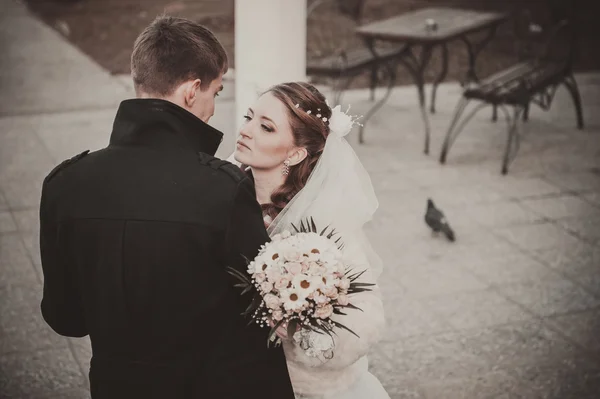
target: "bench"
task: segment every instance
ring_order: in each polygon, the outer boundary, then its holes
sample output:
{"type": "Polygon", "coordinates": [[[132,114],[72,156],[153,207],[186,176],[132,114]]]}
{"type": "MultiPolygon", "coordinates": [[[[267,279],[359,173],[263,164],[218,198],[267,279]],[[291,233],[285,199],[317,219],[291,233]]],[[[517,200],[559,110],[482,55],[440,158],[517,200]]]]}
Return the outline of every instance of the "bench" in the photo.
{"type": "Polygon", "coordinates": [[[357,77],[366,72],[370,72],[370,99],[374,100],[374,94],[380,80],[380,73],[387,71],[382,67],[385,63],[405,55],[405,45],[375,48],[376,57],[356,33],[356,28],[360,25],[365,0],[314,0],[309,5],[307,11],[307,28],[309,32],[307,65],[306,70],[307,75],[313,78],[331,80],[332,84],[334,102],[331,106],[339,104],[343,93],[357,77]]]}
{"type": "Polygon", "coordinates": [[[506,117],[508,126],[508,136],[501,170],[502,174],[507,174],[509,165],[516,157],[519,147],[520,138],[517,127],[520,120],[527,121],[530,105],[534,104],[545,110],[550,109],[555,92],[560,85],[564,84],[571,96],[575,106],[578,128],[582,129],[584,125],[580,94],[572,71],[575,43],[575,34],[571,23],[567,19],[559,20],[547,33],[538,25],[528,22],[526,36],[521,28],[521,19],[517,19],[517,32],[519,37],[523,37],[525,46],[520,47],[520,62],[475,84],[468,86],[464,91],[444,140],[440,156],[440,163],[445,164],[450,148],[463,128],[476,113],[486,106],[493,106],[493,120],[497,120],[497,109],[501,108],[506,117]],[[462,118],[469,103],[475,99],[479,104],[462,118]],[[542,48],[538,55],[533,52],[532,47],[542,48]],[[535,46],[536,42],[542,46],[535,46]],[[512,108],[512,113],[507,109],[512,108]]]}

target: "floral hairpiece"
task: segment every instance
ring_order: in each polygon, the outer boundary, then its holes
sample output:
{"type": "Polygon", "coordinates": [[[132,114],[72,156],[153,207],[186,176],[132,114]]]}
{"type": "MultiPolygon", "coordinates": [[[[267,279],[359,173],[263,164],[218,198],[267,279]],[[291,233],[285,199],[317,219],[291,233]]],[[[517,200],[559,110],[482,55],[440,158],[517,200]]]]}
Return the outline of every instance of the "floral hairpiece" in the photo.
{"type": "MultiPolygon", "coordinates": [[[[357,120],[362,116],[356,117],[347,113],[351,109],[349,104],[347,111],[342,111],[340,104],[331,109],[331,117],[328,119],[320,114],[321,109],[317,109],[315,116],[323,121],[323,122],[328,124],[330,132],[339,137],[344,137],[350,132],[354,125],[358,125],[362,126],[357,120]]],[[[313,114],[311,110],[304,111],[309,115],[313,114]]],[[[300,105],[296,103],[295,107],[300,109],[300,105]]]]}

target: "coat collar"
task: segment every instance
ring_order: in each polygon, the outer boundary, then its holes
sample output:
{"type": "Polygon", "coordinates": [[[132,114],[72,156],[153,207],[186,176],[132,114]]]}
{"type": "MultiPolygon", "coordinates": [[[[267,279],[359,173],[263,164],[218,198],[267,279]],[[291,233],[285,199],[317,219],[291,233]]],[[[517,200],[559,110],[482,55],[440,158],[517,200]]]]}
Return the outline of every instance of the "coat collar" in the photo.
{"type": "Polygon", "coordinates": [[[165,150],[174,149],[191,149],[195,152],[203,152],[214,156],[223,138],[223,133],[204,122],[188,111],[169,101],[158,99],[129,99],[121,102],[114,123],[109,146],[139,146],[165,150]]]}

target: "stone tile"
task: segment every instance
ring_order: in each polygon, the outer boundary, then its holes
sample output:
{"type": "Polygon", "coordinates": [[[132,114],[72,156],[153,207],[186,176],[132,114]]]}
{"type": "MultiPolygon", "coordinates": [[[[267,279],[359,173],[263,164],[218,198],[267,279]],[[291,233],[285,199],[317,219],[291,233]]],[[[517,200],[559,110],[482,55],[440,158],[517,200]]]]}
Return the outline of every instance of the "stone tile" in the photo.
{"type": "MultiPolygon", "coordinates": [[[[404,298],[400,301],[393,301],[394,305],[391,305],[386,308],[386,321],[387,319],[386,331],[382,340],[390,342],[395,342],[399,339],[415,336],[433,335],[454,330],[454,328],[444,319],[416,300],[407,298],[404,298]]],[[[383,303],[391,303],[387,301],[383,303]]]]}
{"type": "Polygon", "coordinates": [[[577,192],[594,191],[600,191],[600,175],[589,172],[578,172],[576,173],[552,174],[546,177],[547,180],[552,183],[571,191],[577,192]]]}
{"type": "Polygon", "coordinates": [[[396,384],[389,386],[384,385],[388,394],[390,395],[390,398],[399,399],[426,399],[420,388],[419,388],[413,384],[403,381],[399,384],[396,384]]]}
{"type": "Polygon", "coordinates": [[[591,217],[600,218],[600,210],[594,207],[582,199],[576,196],[562,196],[560,197],[542,198],[525,200],[520,202],[526,207],[538,214],[549,219],[558,219],[572,217],[591,217]]]}
{"type": "Polygon", "coordinates": [[[599,275],[591,270],[589,270],[576,276],[574,273],[568,273],[567,275],[570,279],[584,288],[588,292],[595,296],[595,297],[600,298],[600,275],[599,275]]]}
{"type": "Polygon", "coordinates": [[[531,398],[531,393],[525,388],[523,383],[519,381],[514,377],[502,371],[498,371],[490,373],[477,375],[462,379],[452,379],[444,381],[434,381],[422,384],[422,389],[427,399],[514,399],[518,398],[527,399],[531,398]]]}
{"type": "Polygon", "coordinates": [[[517,199],[520,199],[530,197],[537,197],[551,195],[555,195],[566,191],[565,189],[550,183],[539,177],[517,177],[508,175],[501,179],[488,183],[490,186],[506,197],[517,199]]]}
{"type": "Polygon", "coordinates": [[[450,378],[464,378],[476,374],[489,371],[489,362],[481,356],[476,355],[465,348],[462,337],[455,333],[446,333],[440,335],[420,337],[412,337],[406,340],[401,347],[392,348],[388,353],[393,359],[397,359],[399,362],[395,372],[408,380],[421,382],[435,380],[444,380],[450,378]]]}
{"type": "Polygon", "coordinates": [[[32,209],[13,211],[12,213],[18,227],[19,231],[24,232],[39,231],[39,210],[36,208],[32,209]]]}
{"type": "Polygon", "coordinates": [[[544,319],[545,323],[561,332],[574,342],[580,345],[590,355],[594,354],[600,361],[600,340],[597,339],[600,335],[600,310],[596,309],[594,310],[586,311],[551,317],[544,319]]]}
{"type": "Polygon", "coordinates": [[[406,289],[394,279],[390,278],[395,274],[394,271],[386,268],[384,268],[382,275],[378,279],[378,284],[383,298],[384,304],[390,304],[395,303],[399,301],[403,301],[407,298],[406,289]]]}
{"type": "MultiPolygon", "coordinates": [[[[89,110],[76,112],[42,115],[36,119],[34,130],[41,141],[48,150],[55,164],[87,150],[94,151],[106,147],[108,144],[116,110],[112,109],[89,110]]],[[[229,148],[233,149],[233,145],[229,148]]]]}
{"type": "Polygon", "coordinates": [[[56,396],[44,396],[44,399],[90,399],[91,395],[89,389],[81,388],[71,389],[58,393],[56,396]]]}
{"type": "Polygon", "coordinates": [[[68,338],[73,349],[74,356],[75,358],[81,366],[81,367],[87,374],[89,371],[92,354],[91,343],[88,336],[81,338],[68,338]]]}
{"type": "Polygon", "coordinates": [[[583,194],[580,195],[583,199],[587,201],[593,205],[599,208],[600,208],[600,191],[596,192],[595,192],[583,194]]]}
{"type": "Polygon", "coordinates": [[[47,397],[61,391],[80,388],[84,386],[84,377],[68,349],[53,349],[24,354],[13,354],[0,357],[0,391],[7,397],[12,398],[47,397]]]}
{"type": "Polygon", "coordinates": [[[43,181],[43,177],[38,176],[32,177],[26,177],[19,178],[15,177],[6,182],[1,183],[5,194],[5,197],[11,209],[18,209],[34,207],[39,207],[41,195],[41,190],[43,181]]]}
{"type": "Polygon", "coordinates": [[[557,223],[569,231],[589,242],[596,244],[600,243],[600,217],[594,217],[592,212],[587,215],[589,216],[584,216],[572,218],[567,218],[558,220],[557,223]]]}
{"type": "MultiPolygon", "coordinates": [[[[374,188],[380,197],[385,194],[392,193],[396,196],[401,196],[403,192],[416,190],[420,188],[416,183],[401,173],[394,171],[382,171],[380,172],[370,173],[370,175],[374,188]]],[[[403,203],[401,200],[399,203],[403,203]]]]}
{"type": "Polygon", "coordinates": [[[464,217],[468,217],[487,228],[493,229],[502,228],[507,226],[529,224],[540,222],[543,218],[516,202],[501,202],[499,203],[470,206],[464,210],[464,217]]]}
{"type": "Polygon", "coordinates": [[[5,282],[0,286],[0,298],[2,299],[0,303],[0,315],[3,315],[16,309],[28,308],[33,309],[39,309],[42,297],[42,284],[36,281],[5,282]]]}
{"type": "Polygon", "coordinates": [[[578,245],[579,239],[570,234],[562,228],[551,223],[541,223],[531,225],[513,226],[497,230],[498,234],[504,237],[516,245],[526,250],[535,251],[553,248],[567,248],[578,245]]]}
{"type": "MultiPolygon", "coordinates": [[[[56,60],[49,60],[46,54],[56,52],[63,55],[65,44],[53,30],[33,18],[3,19],[3,32],[22,32],[26,29],[41,31],[45,37],[40,44],[46,48],[36,53],[29,52],[15,57],[12,53],[5,61],[10,61],[8,69],[6,63],[2,61],[3,71],[3,90],[6,94],[0,100],[0,108],[3,114],[19,114],[50,113],[68,110],[88,109],[93,107],[104,108],[116,108],[121,100],[131,97],[131,93],[107,72],[87,57],[80,55],[71,60],[57,63],[56,60]],[[93,86],[95,90],[88,90],[93,86]]],[[[23,38],[17,35],[14,40],[18,43],[23,42],[23,38]]]]}
{"type": "Polygon", "coordinates": [[[581,243],[580,245],[567,248],[556,248],[537,252],[533,255],[546,264],[585,288],[590,292],[600,298],[600,248],[586,243],[581,243]]]}
{"type": "Polygon", "coordinates": [[[423,190],[426,197],[431,198],[437,203],[443,204],[443,207],[456,208],[470,207],[474,205],[485,204],[495,204],[498,202],[506,200],[505,196],[501,193],[494,189],[490,188],[487,185],[483,184],[477,184],[462,186],[458,189],[450,189],[446,187],[428,187],[423,190]]]}
{"type": "Polygon", "coordinates": [[[9,206],[7,201],[1,189],[0,190],[0,212],[8,211],[9,210],[9,206]]]}
{"type": "MultiPolygon", "coordinates": [[[[6,40],[6,51],[9,55],[8,59],[12,61],[26,61],[31,59],[34,54],[38,54],[38,61],[42,61],[57,67],[63,62],[77,62],[81,63],[83,57],[80,50],[73,46],[66,45],[58,38],[59,34],[45,24],[34,18],[32,18],[30,13],[23,1],[2,0],[2,8],[8,7],[9,11],[18,7],[23,11],[18,14],[19,17],[29,16],[29,18],[24,18],[12,19],[10,23],[3,24],[2,35],[6,40]]],[[[19,70],[19,64],[13,65],[13,69],[19,70]]]]}
{"type": "MultiPolygon", "coordinates": [[[[411,240],[416,243],[428,245],[435,245],[437,250],[439,246],[449,249],[456,245],[448,242],[441,234],[433,235],[431,230],[426,224],[424,219],[427,197],[421,190],[406,195],[412,198],[405,201],[401,198],[392,197],[388,198],[380,198],[381,211],[379,211],[381,217],[372,227],[372,236],[374,241],[381,239],[389,241],[400,240],[405,243],[411,240]]],[[[463,217],[464,209],[448,207],[444,204],[438,204],[445,214],[448,221],[455,233],[459,242],[463,241],[465,235],[474,234],[482,228],[469,217],[463,217]]],[[[406,244],[403,249],[410,250],[406,244]]]]}
{"type": "Polygon", "coordinates": [[[397,358],[393,358],[388,354],[393,350],[398,350],[396,344],[392,343],[381,343],[374,346],[368,355],[369,363],[369,369],[372,374],[379,379],[391,398],[422,399],[423,397],[415,381],[411,381],[403,375],[397,372],[401,360],[397,358]]]}
{"type": "Polygon", "coordinates": [[[412,180],[418,185],[425,188],[430,187],[451,187],[455,188],[461,186],[482,185],[489,180],[490,173],[482,169],[472,168],[457,168],[449,165],[446,167],[435,167],[412,170],[408,176],[412,180]]]}
{"type": "Polygon", "coordinates": [[[38,276],[31,262],[26,260],[21,263],[12,263],[0,261],[0,288],[11,285],[18,284],[26,285],[31,284],[39,284],[38,276]]]}
{"type": "Polygon", "coordinates": [[[8,309],[3,307],[0,316],[0,356],[16,352],[25,353],[43,349],[64,348],[68,347],[66,339],[56,334],[45,322],[42,317],[39,305],[33,306],[28,304],[24,306],[10,306],[8,309]]]}
{"type": "Polygon", "coordinates": [[[381,341],[373,346],[368,355],[369,369],[372,374],[377,377],[387,390],[391,387],[399,387],[409,381],[396,372],[400,359],[394,358],[390,353],[398,350],[397,346],[400,345],[400,342],[385,342],[381,341]]]}
{"type": "Polygon", "coordinates": [[[467,262],[463,264],[471,273],[486,283],[492,285],[529,281],[542,281],[548,278],[556,278],[556,272],[552,269],[546,266],[541,262],[526,254],[518,252],[509,253],[505,258],[498,258],[486,259],[473,263],[467,262]]]}
{"type": "Polygon", "coordinates": [[[0,234],[0,264],[7,264],[18,265],[25,264],[30,265],[30,262],[27,251],[20,236],[14,233],[8,234],[0,234]]]}
{"type": "Polygon", "coordinates": [[[567,272],[571,271],[575,273],[582,272],[591,268],[600,272],[600,249],[596,246],[583,242],[568,247],[562,246],[558,246],[551,248],[547,248],[533,252],[533,255],[549,266],[563,272],[567,272]]]}
{"type": "Polygon", "coordinates": [[[34,230],[32,231],[26,231],[20,233],[25,247],[33,262],[38,268],[38,270],[41,270],[41,256],[40,251],[39,230],[34,230]]]}
{"type": "Polygon", "coordinates": [[[547,316],[563,314],[575,311],[590,309],[600,306],[600,298],[595,297],[580,286],[564,278],[557,277],[536,282],[526,282],[513,284],[499,285],[497,287],[498,291],[503,295],[520,304],[535,314],[541,316],[547,316]]]}
{"type": "Polygon", "coordinates": [[[522,308],[494,292],[490,290],[481,290],[483,291],[464,292],[448,295],[433,297],[423,301],[423,303],[441,317],[448,321],[455,329],[465,329],[486,327],[505,323],[530,319],[532,316],[524,311],[522,308]]]}
{"type": "Polygon", "coordinates": [[[466,291],[475,291],[484,289],[488,286],[464,270],[454,267],[450,267],[440,262],[433,264],[428,264],[420,265],[407,271],[401,275],[400,283],[406,288],[407,295],[417,298],[422,298],[466,291]]]}
{"type": "Polygon", "coordinates": [[[14,219],[9,211],[3,211],[5,212],[0,212],[0,234],[9,232],[13,232],[17,230],[17,226],[14,219]]]}
{"type": "Polygon", "coordinates": [[[29,181],[41,181],[46,173],[50,171],[54,164],[47,150],[39,139],[28,125],[26,119],[10,118],[0,118],[0,139],[2,143],[0,147],[0,183],[8,202],[12,207],[11,197],[11,193],[15,188],[11,186],[20,186],[25,184],[29,181]]]}
{"type": "Polygon", "coordinates": [[[448,264],[457,264],[461,266],[465,264],[474,265],[479,263],[507,257],[522,253],[523,250],[502,236],[495,234],[493,230],[487,229],[486,227],[463,233],[452,246],[450,250],[447,251],[439,258],[440,262],[444,262],[448,264]]]}
{"type": "Polygon", "coordinates": [[[557,360],[554,364],[541,366],[537,365],[531,365],[519,367],[509,372],[521,381],[526,381],[528,389],[532,392],[532,397],[559,399],[566,398],[589,399],[596,399],[600,390],[600,373],[594,364],[587,362],[582,359],[577,359],[573,361],[567,360],[557,360]]]}
{"type": "Polygon", "coordinates": [[[464,344],[469,351],[485,358],[492,364],[493,368],[507,371],[519,366],[530,365],[549,365],[561,360],[585,356],[580,349],[560,336],[538,320],[531,320],[501,325],[483,329],[471,330],[464,331],[464,344]]]}

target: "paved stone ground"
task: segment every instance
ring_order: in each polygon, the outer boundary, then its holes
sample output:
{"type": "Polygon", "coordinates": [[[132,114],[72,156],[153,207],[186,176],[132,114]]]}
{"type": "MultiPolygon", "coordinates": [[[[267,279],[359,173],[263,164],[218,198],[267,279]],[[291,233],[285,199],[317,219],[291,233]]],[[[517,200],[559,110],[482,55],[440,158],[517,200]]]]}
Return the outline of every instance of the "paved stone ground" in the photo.
{"type": "MultiPolygon", "coordinates": [[[[504,123],[492,124],[485,111],[468,126],[453,148],[447,166],[438,165],[435,155],[424,156],[421,151],[423,137],[414,88],[397,88],[389,102],[370,123],[365,146],[354,145],[372,176],[382,206],[367,232],[387,265],[381,282],[389,324],[385,335],[370,357],[372,368],[394,398],[467,399],[494,398],[598,398],[600,390],[600,213],[600,115],[595,111],[600,103],[600,74],[577,75],[583,96],[587,128],[577,132],[572,104],[562,88],[550,113],[534,111],[525,127],[522,149],[508,176],[498,174],[505,137],[504,123]],[[422,222],[427,197],[432,197],[445,212],[457,232],[458,240],[454,245],[430,234],[422,222]]],[[[37,211],[41,179],[60,160],[85,149],[98,149],[106,144],[117,103],[133,94],[123,79],[114,78],[11,0],[0,0],[0,42],[5,53],[0,58],[0,303],[0,398],[39,399],[87,398],[87,374],[90,352],[87,340],[66,339],[56,335],[42,322],[39,310],[42,280],[37,242],[37,211]]],[[[437,152],[460,91],[456,84],[447,84],[440,89],[439,114],[433,115],[433,155],[437,152]]],[[[219,154],[224,156],[232,146],[236,121],[230,81],[226,94],[221,98],[213,124],[229,134],[219,154]]],[[[353,112],[364,113],[369,105],[365,91],[348,92],[346,100],[353,103],[353,112]]]]}

